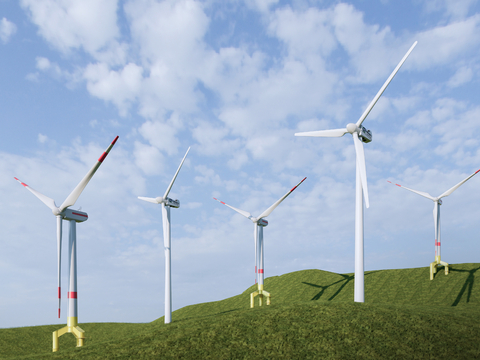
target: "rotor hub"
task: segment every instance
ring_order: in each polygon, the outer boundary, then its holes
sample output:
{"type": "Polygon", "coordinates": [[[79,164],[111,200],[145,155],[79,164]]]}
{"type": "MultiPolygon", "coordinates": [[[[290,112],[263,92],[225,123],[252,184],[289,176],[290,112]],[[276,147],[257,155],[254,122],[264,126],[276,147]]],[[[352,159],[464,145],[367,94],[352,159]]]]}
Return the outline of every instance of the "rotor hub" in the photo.
{"type": "Polygon", "coordinates": [[[351,134],[352,134],[358,130],[357,125],[353,123],[349,123],[346,127],[347,131],[351,134]]]}
{"type": "Polygon", "coordinates": [[[61,215],[61,213],[59,209],[57,208],[53,209],[52,208],[52,213],[56,216],[61,215]]]}

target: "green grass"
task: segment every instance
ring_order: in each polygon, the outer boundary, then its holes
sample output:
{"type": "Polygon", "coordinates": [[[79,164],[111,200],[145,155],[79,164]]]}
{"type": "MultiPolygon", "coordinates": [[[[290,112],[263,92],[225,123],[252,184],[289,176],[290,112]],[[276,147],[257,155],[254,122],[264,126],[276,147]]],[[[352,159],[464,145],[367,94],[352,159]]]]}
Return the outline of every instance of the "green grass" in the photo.
{"type": "Polygon", "coordinates": [[[480,359],[480,264],[455,264],[447,277],[441,270],[431,282],[428,268],[374,271],[365,273],[365,304],[353,303],[353,274],[338,274],[317,270],[305,270],[265,279],[265,289],[272,294],[272,305],[249,309],[249,294],[254,290],[254,286],[237,296],[220,301],[188,306],[173,312],[171,324],[165,325],[162,318],[147,324],[100,323],[79,324],[86,332],[86,346],[76,349],[73,335],[67,334],[60,338],[60,351],[51,353],[52,331],[59,329],[58,325],[4,329],[0,329],[0,358],[11,359],[95,359],[138,358],[229,359],[396,359],[433,358],[466,359],[480,359]]]}

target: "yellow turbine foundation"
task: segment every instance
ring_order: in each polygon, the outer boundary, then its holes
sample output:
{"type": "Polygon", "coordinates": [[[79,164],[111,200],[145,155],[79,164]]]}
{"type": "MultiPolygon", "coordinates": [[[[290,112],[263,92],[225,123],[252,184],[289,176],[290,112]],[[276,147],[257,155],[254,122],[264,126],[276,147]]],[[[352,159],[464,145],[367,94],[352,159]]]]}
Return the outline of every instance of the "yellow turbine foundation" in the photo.
{"type": "Polygon", "coordinates": [[[58,330],[53,332],[53,352],[58,351],[59,345],[59,337],[66,333],[72,333],[76,337],[77,341],[77,347],[84,346],[85,334],[84,330],[79,327],[77,317],[67,317],[67,326],[64,327],[58,330]]]}
{"type": "Polygon", "coordinates": [[[258,294],[259,298],[259,306],[263,306],[263,298],[265,295],[266,299],[266,305],[270,305],[271,301],[271,297],[270,293],[264,290],[263,289],[263,285],[258,284],[258,290],[250,294],[250,307],[253,308],[254,306],[254,299],[258,294]]]}
{"type": "Polygon", "coordinates": [[[433,280],[434,276],[434,275],[437,271],[437,267],[440,265],[443,265],[445,269],[445,275],[448,275],[449,271],[449,264],[443,261],[441,261],[440,256],[435,256],[435,261],[430,264],[430,280],[433,280]]]}

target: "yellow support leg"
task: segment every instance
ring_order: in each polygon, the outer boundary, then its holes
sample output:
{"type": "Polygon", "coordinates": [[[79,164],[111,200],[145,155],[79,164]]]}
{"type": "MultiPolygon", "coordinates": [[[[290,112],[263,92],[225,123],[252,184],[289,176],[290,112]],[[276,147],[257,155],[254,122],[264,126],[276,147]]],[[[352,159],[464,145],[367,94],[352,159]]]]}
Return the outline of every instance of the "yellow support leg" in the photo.
{"type": "Polygon", "coordinates": [[[53,332],[53,352],[58,351],[59,347],[59,337],[66,333],[72,333],[75,337],[77,341],[77,347],[84,346],[85,337],[85,333],[83,329],[81,329],[78,325],[77,317],[68,317],[67,322],[67,326],[64,327],[58,330],[53,332]]]}
{"type": "Polygon", "coordinates": [[[270,293],[264,290],[263,289],[263,285],[258,285],[258,290],[250,294],[250,307],[253,308],[254,306],[254,299],[258,294],[259,298],[259,306],[263,306],[264,295],[265,296],[266,300],[266,305],[270,305],[271,301],[271,297],[270,293]]]}
{"type": "Polygon", "coordinates": [[[434,275],[437,271],[437,267],[440,265],[443,265],[445,269],[445,275],[448,275],[449,273],[449,264],[443,261],[441,261],[440,256],[435,256],[435,261],[430,264],[430,280],[433,280],[434,276],[434,275]]]}

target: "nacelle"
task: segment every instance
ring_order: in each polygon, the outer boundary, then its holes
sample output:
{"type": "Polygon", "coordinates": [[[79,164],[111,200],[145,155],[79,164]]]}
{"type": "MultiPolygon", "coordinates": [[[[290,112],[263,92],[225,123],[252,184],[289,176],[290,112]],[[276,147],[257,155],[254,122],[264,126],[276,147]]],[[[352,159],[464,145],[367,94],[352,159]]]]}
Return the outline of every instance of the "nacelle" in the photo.
{"type": "Polygon", "coordinates": [[[371,142],[372,140],[372,135],[371,131],[366,129],[365,127],[361,126],[360,128],[359,137],[362,142],[367,143],[371,142]]]}
{"type": "Polygon", "coordinates": [[[72,210],[68,208],[63,211],[63,219],[66,220],[73,220],[77,222],[83,222],[87,220],[88,220],[88,214],[84,212],[77,210],[72,210]]]}
{"type": "Polygon", "coordinates": [[[165,200],[165,206],[167,206],[175,208],[179,208],[180,206],[180,201],[178,200],[174,200],[167,197],[165,200]]]}
{"type": "Polygon", "coordinates": [[[260,226],[264,227],[268,225],[268,221],[263,219],[259,219],[261,220],[258,220],[257,225],[260,226]]]}
{"type": "Polygon", "coordinates": [[[442,205],[442,201],[440,198],[438,201],[438,205],[442,205]]]}

